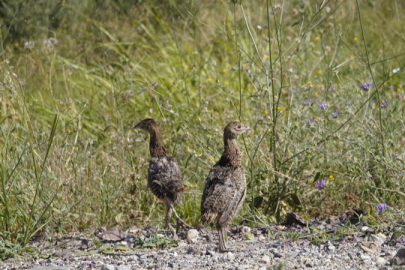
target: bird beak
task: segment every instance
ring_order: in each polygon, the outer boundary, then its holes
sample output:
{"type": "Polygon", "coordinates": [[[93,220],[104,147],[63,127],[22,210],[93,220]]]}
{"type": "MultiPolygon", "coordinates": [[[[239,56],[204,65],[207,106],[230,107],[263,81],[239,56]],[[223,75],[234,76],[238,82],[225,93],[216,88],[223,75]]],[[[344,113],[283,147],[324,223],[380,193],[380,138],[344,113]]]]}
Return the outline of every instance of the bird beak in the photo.
{"type": "Polygon", "coordinates": [[[133,129],[139,129],[140,127],[140,123],[139,123],[133,127],[135,128],[133,129]]]}
{"type": "Polygon", "coordinates": [[[249,126],[245,126],[244,130],[245,128],[245,131],[249,131],[252,130],[249,126]]]}

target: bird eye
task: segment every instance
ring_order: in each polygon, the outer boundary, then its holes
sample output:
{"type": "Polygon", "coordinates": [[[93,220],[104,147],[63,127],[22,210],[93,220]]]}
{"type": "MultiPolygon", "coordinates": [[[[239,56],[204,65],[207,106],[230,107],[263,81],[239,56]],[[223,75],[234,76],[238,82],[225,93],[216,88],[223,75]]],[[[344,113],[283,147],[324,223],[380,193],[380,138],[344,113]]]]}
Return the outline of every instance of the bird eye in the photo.
{"type": "Polygon", "coordinates": [[[241,128],[241,125],[239,125],[238,128],[241,128]]]}

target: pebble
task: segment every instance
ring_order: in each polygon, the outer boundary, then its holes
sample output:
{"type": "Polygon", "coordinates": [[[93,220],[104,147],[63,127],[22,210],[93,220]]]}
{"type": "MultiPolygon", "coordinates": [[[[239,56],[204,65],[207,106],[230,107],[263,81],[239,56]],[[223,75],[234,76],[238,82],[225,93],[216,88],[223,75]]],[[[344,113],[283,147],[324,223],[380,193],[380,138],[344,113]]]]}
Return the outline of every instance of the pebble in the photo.
{"type": "Polygon", "coordinates": [[[112,265],[108,264],[104,264],[101,269],[102,270],[113,270],[116,268],[112,265]]]}
{"type": "Polygon", "coordinates": [[[382,266],[386,264],[386,260],[384,258],[380,257],[378,258],[377,259],[376,264],[380,266],[382,266]]]}
{"type": "Polygon", "coordinates": [[[187,241],[190,243],[196,243],[198,239],[199,232],[195,229],[190,229],[187,233],[187,241]]]}
{"type": "Polygon", "coordinates": [[[377,235],[371,235],[370,238],[371,238],[373,242],[377,243],[378,245],[382,245],[384,242],[386,238],[387,237],[383,238],[381,235],[381,234],[377,235]]]}
{"type": "Polygon", "coordinates": [[[129,270],[129,268],[125,265],[120,265],[116,267],[116,270],[129,270]]]}
{"type": "Polygon", "coordinates": [[[369,227],[367,226],[362,226],[361,229],[362,232],[367,232],[369,229],[369,227]]]}
{"type": "Polygon", "coordinates": [[[268,255],[264,255],[261,259],[260,262],[267,264],[270,264],[270,257],[268,255]]]}
{"type": "Polygon", "coordinates": [[[207,248],[205,255],[214,256],[215,255],[215,251],[211,250],[208,250],[207,248]]]}
{"type": "Polygon", "coordinates": [[[231,252],[229,252],[228,251],[227,256],[228,261],[233,261],[235,259],[235,255],[231,252]]]}
{"type": "Polygon", "coordinates": [[[251,232],[251,228],[246,226],[243,226],[241,230],[242,233],[245,234],[250,233],[251,232]]]}

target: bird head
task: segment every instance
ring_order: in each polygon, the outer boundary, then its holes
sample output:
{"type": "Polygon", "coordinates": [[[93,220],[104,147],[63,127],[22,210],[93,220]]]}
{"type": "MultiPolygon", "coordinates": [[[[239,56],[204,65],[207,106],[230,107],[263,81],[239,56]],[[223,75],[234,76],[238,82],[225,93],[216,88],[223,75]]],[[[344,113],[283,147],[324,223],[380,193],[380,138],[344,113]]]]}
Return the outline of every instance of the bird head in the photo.
{"type": "Polygon", "coordinates": [[[143,120],[136,125],[135,126],[134,128],[136,129],[140,129],[145,131],[150,132],[157,129],[158,126],[156,121],[154,119],[150,118],[147,118],[143,120]]]}
{"type": "Polygon", "coordinates": [[[224,131],[224,135],[231,138],[235,138],[239,135],[247,131],[251,130],[252,129],[248,126],[236,121],[232,121],[225,127],[224,131]]]}

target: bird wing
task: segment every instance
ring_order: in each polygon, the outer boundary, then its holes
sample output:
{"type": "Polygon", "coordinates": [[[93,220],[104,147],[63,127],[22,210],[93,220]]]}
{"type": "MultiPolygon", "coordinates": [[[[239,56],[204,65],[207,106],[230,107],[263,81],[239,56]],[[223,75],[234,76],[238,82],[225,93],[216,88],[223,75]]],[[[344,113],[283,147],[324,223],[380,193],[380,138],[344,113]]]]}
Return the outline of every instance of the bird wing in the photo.
{"type": "Polygon", "coordinates": [[[232,218],[244,197],[246,186],[240,186],[238,180],[234,177],[241,175],[239,169],[235,170],[231,168],[216,166],[215,165],[204,182],[203,195],[201,205],[201,220],[203,224],[211,223],[215,220],[217,220],[219,224],[225,224],[232,218]]]}
{"type": "Polygon", "coordinates": [[[152,158],[149,163],[148,174],[148,185],[156,196],[160,198],[169,197],[173,201],[177,199],[177,194],[183,190],[183,185],[181,173],[178,165],[174,157],[163,156],[165,157],[152,158]]]}

